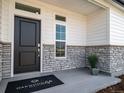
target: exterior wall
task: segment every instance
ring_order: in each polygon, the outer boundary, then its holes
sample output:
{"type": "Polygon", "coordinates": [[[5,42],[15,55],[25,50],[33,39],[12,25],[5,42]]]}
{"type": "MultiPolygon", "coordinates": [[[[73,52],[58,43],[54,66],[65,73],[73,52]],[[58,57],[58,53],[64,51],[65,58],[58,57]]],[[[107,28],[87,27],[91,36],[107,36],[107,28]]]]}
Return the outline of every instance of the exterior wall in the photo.
{"type": "MultiPolygon", "coordinates": [[[[124,46],[87,46],[85,51],[86,53],[86,59],[87,57],[87,56],[93,53],[97,55],[98,57],[99,62],[97,67],[102,71],[105,72],[109,73],[111,76],[118,76],[124,74],[124,46]]],[[[88,63],[87,64],[86,62],[87,66],[89,66],[88,63]]]]}
{"type": "Polygon", "coordinates": [[[124,46],[111,46],[110,49],[110,67],[112,75],[118,75],[116,76],[123,74],[124,74],[124,46]]]}
{"type": "MultiPolygon", "coordinates": [[[[2,78],[2,45],[0,43],[0,82],[2,78]]],[[[2,1],[0,0],[0,38],[1,36],[1,23],[2,11],[2,1]]]]}
{"type": "Polygon", "coordinates": [[[47,10],[47,8],[44,10],[42,10],[43,15],[42,18],[43,18],[42,23],[42,36],[43,44],[54,44],[55,42],[55,22],[56,24],[55,19],[55,14],[66,16],[67,19],[66,24],[67,31],[66,33],[66,37],[67,45],[74,45],[81,46],[85,45],[86,39],[86,23],[87,21],[85,16],[79,14],[73,13],[69,11],[63,11],[63,10],[58,8],[56,11],[56,8],[53,8],[53,11],[52,8],[47,10]],[[59,12],[60,10],[61,12],[61,13],[59,12]]]}
{"type": "Polygon", "coordinates": [[[11,41],[10,36],[11,32],[10,31],[9,25],[12,23],[9,23],[10,21],[9,22],[10,18],[9,20],[11,13],[10,9],[9,11],[10,6],[9,8],[11,0],[1,0],[2,2],[2,26],[1,39],[0,40],[3,42],[10,42],[11,41]]]}
{"type": "MultiPolygon", "coordinates": [[[[101,71],[105,72],[110,73],[110,47],[108,46],[87,46],[86,49],[86,60],[88,56],[88,55],[92,54],[92,53],[97,55],[98,56],[98,60],[99,62],[97,66],[100,70],[101,71]]],[[[87,65],[88,67],[88,64],[87,65]]]]}
{"type": "Polygon", "coordinates": [[[110,44],[113,45],[124,45],[124,12],[119,11],[119,10],[112,8],[110,12],[110,44]]]}
{"type": "Polygon", "coordinates": [[[2,48],[2,76],[3,78],[7,78],[11,77],[11,43],[3,43],[2,48]]]}
{"type": "MultiPolygon", "coordinates": [[[[81,52],[80,51],[78,46],[83,46],[86,44],[86,39],[87,21],[87,16],[70,11],[54,6],[40,2],[32,0],[17,0],[15,1],[20,2],[29,5],[35,6],[41,8],[41,15],[38,16],[38,15],[30,13],[23,11],[15,10],[14,7],[15,0],[2,0],[2,23],[1,40],[3,42],[1,45],[2,49],[2,56],[0,68],[0,79],[3,78],[7,78],[11,77],[12,70],[11,65],[13,65],[13,62],[11,62],[12,58],[11,54],[11,46],[13,42],[13,34],[12,34],[14,30],[14,18],[13,20],[14,15],[18,15],[19,16],[37,19],[41,20],[41,36],[42,44],[49,44],[54,45],[55,43],[55,14],[66,16],[67,20],[66,25],[67,25],[66,42],[67,46],[70,46],[67,49],[67,58],[63,59],[57,59],[56,60],[55,55],[52,54],[52,56],[53,58],[48,60],[43,58],[43,71],[45,72],[62,70],[67,69],[76,68],[85,66],[85,48],[83,47],[81,52]],[[52,64],[51,66],[47,66],[50,61],[51,59],[53,63],[52,64]],[[6,42],[10,42],[12,43],[5,44],[3,43],[6,42]],[[77,56],[80,55],[79,57],[77,56]],[[56,65],[55,67],[53,66],[56,65]],[[59,67],[56,66],[58,65],[59,67]],[[81,55],[82,53],[82,57],[81,55]],[[63,60],[63,64],[62,62],[63,60]]],[[[54,51],[54,46],[53,45],[51,49],[53,49],[52,51],[54,51]]],[[[42,51],[45,51],[46,47],[44,49],[44,46],[42,51]]],[[[46,55],[45,52],[44,52],[42,56],[46,55]]],[[[52,52],[47,52],[50,53],[50,54],[47,55],[51,55],[51,53],[52,52]]]]}
{"type": "Polygon", "coordinates": [[[107,20],[108,22],[107,18],[108,14],[107,15],[107,10],[103,9],[100,9],[95,12],[89,15],[88,16],[88,21],[87,26],[88,24],[87,37],[87,42],[86,40],[87,46],[91,45],[89,46],[96,45],[107,45],[108,43],[108,39],[107,24],[107,20]]]}
{"type": "Polygon", "coordinates": [[[112,6],[110,8],[110,46],[111,44],[110,51],[110,67],[112,75],[115,75],[113,76],[118,75],[116,76],[123,74],[124,74],[124,12],[123,12],[117,8],[112,6]]]}
{"type": "MultiPolygon", "coordinates": [[[[2,32],[1,29],[1,25],[0,28],[0,39],[4,42],[11,42],[12,44],[13,37],[12,32],[13,34],[14,29],[9,29],[13,27],[14,27],[14,20],[12,17],[15,15],[20,15],[18,16],[33,18],[41,20],[41,38],[43,46],[42,51],[44,52],[42,53],[41,53],[43,57],[42,64],[43,72],[48,72],[62,70],[76,68],[81,67],[85,67],[85,61],[87,56],[91,53],[95,53],[97,54],[99,58],[99,62],[98,66],[100,69],[102,71],[114,74],[114,73],[122,71],[123,67],[122,68],[123,63],[123,59],[121,59],[121,58],[123,54],[123,48],[110,46],[97,46],[100,45],[109,45],[110,43],[115,44],[124,44],[123,41],[124,41],[122,37],[123,37],[123,22],[124,20],[122,12],[118,12],[110,8],[110,12],[109,14],[110,20],[108,19],[108,15],[106,10],[102,8],[88,16],[86,16],[54,6],[47,4],[40,2],[42,1],[28,0],[17,0],[15,1],[20,2],[29,5],[35,6],[41,9],[41,15],[38,16],[38,15],[17,10],[14,9],[14,0],[2,0],[3,3],[2,8],[3,8],[2,13],[2,20],[0,16],[0,24],[1,22],[2,21],[2,32]],[[67,20],[66,24],[67,26],[67,31],[66,35],[67,43],[66,41],[67,47],[67,57],[63,59],[61,59],[55,58],[55,23],[56,23],[55,18],[55,14],[66,16],[67,20]],[[108,30],[108,25],[107,27],[109,20],[110,22],[110,27],[108,30]],[[119,58],[118,54],[119,52],[121,56],[119,58]],[[89,47],[84,47],[84,46],[88,46],[89,47]],[[116,27],[114,26],[117,25],[116,27]]],[[[4,44],[0,44],[0,58],[2,57],[2,59],[0,59],[0,70],[0,79],[2,78],[1,77],[6,78],[10,77],[12,61],[11,63],[11,44],[6,44],[2,43],[4,44]]],[[[1,17],[1,13],[0,11],[0,15],[1,17]]]]}
{"type": "Polygon", "coordinates": [[[0,42],[0,80],[3,78],[9,78],[11,75],[11,44],[10,43],[6,43],[0,42]]]}
{"type": "Polygon", "coordinates": [[[100,4],[105,8],[109,10],[108,17],[109,15],[109,17],[107,21],[109,22],[108,27],[108,34],[107,32],[108,36],[109,40],[108,38],[109,43],[107,44],[111,45],[124,46],[124,37],[123,39],[124,35],[124,11],[123,10],[118,8],[109,2],[110,1],[112,0],[93,0],[99,3],[97,4],[100,4]]]}
{"type": "Polygon", "coordinates": [[[3,23],[3,29],[4,31],[2,33],[2,41],[9,42],[13,42],[10,40],[13,40],[12,29],[10,30],[11,27],[14,21],[12,20],[14,20],[11,15],[16,15],[24,17],[32,18],[41,20],[42,26],[41,25],[42,37],[42,43],[45,44],[54,44],[55,42],[55,25],[56,21],[55,20],[55,16],[56,14],[64,16],[67,18],[66,24],[67,26],[67,44],[70,45],[84,46],[86,42],[87,23],[87,16],[74,12],[70,11],[66,9],[61,8],[48,4],[40,2],[42,1],[34,0],[3,0],[3,15],[4,15],[2,19],[4,20],[3,23]],[[23,11],[19,10],[15,10],[14,3],[15,3],[14,1],[26,4],[32,6],[37,7],[41,9],[41,15],[38,16],[37,14],[30,13],[23,11]]]}
{"type": "Polygon", "coordinates": [[[75,46],[85,46],[86,45],[86,41],[87,29],[87,17],[85,16],[83,16],[70,14],[69,15],[67,18],[67,31],[66,36],[67,34],[66,38],[67,36],[67,45],[72,46],[70,45],[75,46]]]}
{"type": "Polygon", "coordinates": [[[0,0],[0,41],[1,39],[1,33],[2,31],[1,32],[2,28],[1,30],[2,24],[2,1],[0,0]]]}
{"type": "MultiPolygon", "coordinates": [[[[67,31],[66,34],[67,45],[78,45],[76,46],[80,45],[79,46],[83,45],[81,46],[85,45],[86,39],[86,25],[87,19],[86,19],[87,17],[83,15],[79,14],[69,11],[56,7],[51,6],[53,7],[49,8],[45,8],[44,10],[44,7],[42,8],[41,9],[43,15],[42,16],[42,36],[43,44],[55,44],[55,23],[56,25],[55,18],[55,14],[66,16],[67,19],[66,24],[67,31]]],[[[50,7],[49,4],[48,7],[50,7]]]]}
{"type": "Polygon", "coordinates": [[[110,42],[109,40],[110,44],[109,42],[110,48],[110,73],[113,75],[119,75],[124,74],[124,11],[116,7],[104,0],[96,0],[96,1],[109,8],[110,12],[109,10],[109,26],[110,24],[109,30],[110,36],[109,34],[110,42]]]}
{"type": "Polygon", "coordinates": [[[0,82],[2,79],[2,44],[0,44],[0,82]]]}
{"type": "Polygon", "coordinates": [[[49,72],[63,70],[70,69],[74,68],[85,67],[85,47],[81,46],[67,46],[67,54],[66,58],[55,58],[55,54],[54,45],[44,45],[43,48],[43,65],[42,63],[43,68],[43,72],[49,72]]]}

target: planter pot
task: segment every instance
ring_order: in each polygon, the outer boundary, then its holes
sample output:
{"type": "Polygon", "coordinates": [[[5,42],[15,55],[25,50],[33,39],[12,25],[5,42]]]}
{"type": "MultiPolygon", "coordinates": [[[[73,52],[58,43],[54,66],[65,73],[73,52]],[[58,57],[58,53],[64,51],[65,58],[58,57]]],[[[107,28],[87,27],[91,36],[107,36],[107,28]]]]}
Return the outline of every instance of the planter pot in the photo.
{"type": "Polygon", "coordinates": [[[99,69],[95,68],[91,68],[91,74],[94,75],[98,75],[99,73],[99,69]]]}

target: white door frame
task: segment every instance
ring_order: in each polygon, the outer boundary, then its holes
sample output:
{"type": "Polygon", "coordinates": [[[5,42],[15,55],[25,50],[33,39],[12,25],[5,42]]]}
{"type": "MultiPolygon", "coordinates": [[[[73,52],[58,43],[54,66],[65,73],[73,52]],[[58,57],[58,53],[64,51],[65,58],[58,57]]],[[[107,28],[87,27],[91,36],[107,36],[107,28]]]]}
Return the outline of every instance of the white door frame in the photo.
{"type": "MultiPolygon", "coordinates": [[[[13,9],[9,11],[13,11],[14,12],[10,12],[10,23],[11,23],[9,27],[10,28],[12,33],[11,34],[11,77],[14,77],[15,76],[14,71],[14,28],[15,24],[14,26],[15,21],[14,23],[15,16],[25,17],[26,18],[30,18],[35,20],[35,19],[40,21],[41,23],[40,28],[41,26],[41,36],[40,34],[41,40],[40,39],[41,45],[41,49],[40,64],[40,71],[42,74],[42,56],[43,52],[42,54],[43,50],[42,52],[43,47],[42,40],[42,18],[41,20],[42,16],[40,15],[31,13],[19,10],[15,9],[15,1],[13,1],[13,3],[10,7],[9,9],[13,9]]],[[[22,2],[21,2],[22,4],[24,3],[22,2]]],[[[32,6],[31,4],[30,6],[32,6]]]]}

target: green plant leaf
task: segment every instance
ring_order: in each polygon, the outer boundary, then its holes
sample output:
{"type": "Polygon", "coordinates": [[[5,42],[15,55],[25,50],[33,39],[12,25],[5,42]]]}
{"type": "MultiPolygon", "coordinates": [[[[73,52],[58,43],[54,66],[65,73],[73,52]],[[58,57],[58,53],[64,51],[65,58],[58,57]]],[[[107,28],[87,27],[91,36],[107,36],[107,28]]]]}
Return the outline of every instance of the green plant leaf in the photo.
{"type": "Polygon", "coordinates": [[[92,54],[88,56],[88,61],[91,67],[92,68],[96,68],[96,65],[98,61],[98,58],[96,54],[92,54]]]}

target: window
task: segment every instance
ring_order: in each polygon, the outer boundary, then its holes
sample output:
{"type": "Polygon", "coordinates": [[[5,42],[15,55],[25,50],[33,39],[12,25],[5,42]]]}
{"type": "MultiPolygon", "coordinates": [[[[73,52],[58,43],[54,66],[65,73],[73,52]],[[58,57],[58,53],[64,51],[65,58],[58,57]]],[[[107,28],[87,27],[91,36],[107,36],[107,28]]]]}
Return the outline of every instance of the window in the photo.
{"type": "Polygon", "coordinates": [[[65,43],[66,37],[66,29],[65,25],[57,24],[56,25],[56,57],[65,57],[65,49],[66,41],[65,43]]]}
{"type": "Polygon", "coordinates": [[[56,41],[56,57],[65,57],[65,42],[62,42],[56,41]]]}
{"type": "Polygon", "coordinates": [[[29,12],[36,13],[40,14],[40,10],[41,9],[30,6],[19,3],[16,3],[15,6],[15,8],[21,10],[29,12]]]}
{"type": "Polygon", "coordinates": [[[66,21],[66,17],[61,16],[57,15],[56,15],[55,19],[59,21],[64,21],[65,22],[66,21]]]}
{"type": "Polygon", "coordinates": [[[56,40],[65,40],[65,26],[61,25],[58,25],[57,23],[56,28],[56,40]]]}

